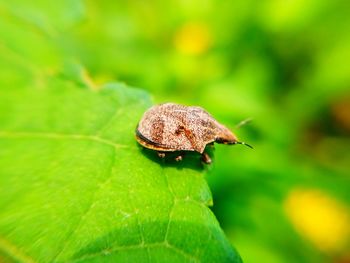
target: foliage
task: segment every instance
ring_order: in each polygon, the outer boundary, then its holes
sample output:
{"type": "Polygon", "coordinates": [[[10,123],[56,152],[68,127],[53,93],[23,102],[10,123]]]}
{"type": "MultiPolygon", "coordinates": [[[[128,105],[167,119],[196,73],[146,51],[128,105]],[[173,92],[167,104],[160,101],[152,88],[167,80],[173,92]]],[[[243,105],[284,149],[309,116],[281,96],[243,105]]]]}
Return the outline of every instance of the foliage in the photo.
{"type": "MultiPolygon", "coordinates": [[[[1,7],[5,15],[0,60],[5,69],[1,74],[0,111],[0,261],[37,262],[99,262],[103,261],[134,262],[212,262],[216,260],[223,262],[240,262],[240,258],[226,238],[208,205],[213,203],[198,156],[193,156],[180,164],[170,161],[160,162],[153,152],[142,150],[135,141],[134,134],[135,127],[143,112],[152,105],[148,93],[119,84],[109,84],[101,87],[93,83],[81,67],[69,61],[65,52],[60,52],[59,41],[46,30],[56,30],[50,26],[66,26],[62,21],[55,21],[51,24],[36,24],[39,15],[34,8],[31,16],[29,11],[23,18],[15,6],[6,7],[4,2],[1,7]]],[[[66,12],[68,6],[63,6],[62,14],[66,12]]],[[[56,12],[62,11],[58,5],[56,12]]]]}
{"type": "MultiPolygon", "coordinates": [[[[65,81],[83,89],[97,90],[104,83],[117,81],[149,91],[157,102],[171,101],[204,107],[220,121],[234,129],[235,124],[251,116],[254,122],[236,131],[240,139],[254,145],[254,151],[236,146],[231,148],[223,146],[216,147],[214,164],[209,168],[207,179],[214,196],[213,211],[229,239],[237,247],[245,262],[349,262],[350,227],[349,223],[349,150],[350,119],[349,106],[350,60],[350,27],[349,2],[344,0],[326,1],[213,1],[131,1],[123,2],[66,0],[55,3],[39,0],[34,3],[21,1],[0,1],[0,67],[1,97],[6,89],[15,94],[14,88],[43,89],[51,85],[52,76],[58,89],[57,81],[65,81]]],[[[197,169],[187,169],[192,173],[200,173],[197,169]]],[[[6,108],[0,104],[2,112],[6,108]]]]}
{"type": "Polygon", "coordinates": [[[239,259],[225,238],[215,218],[207,206],[212,203],[211,195],[196,158],[175,166],[167,163],[159,163],[152,153],[143,152],[135,142],[134,134],[135,125],[145,109],[151,105],[147,95],[143,92],[118,85],[109,85],[98,92],[79,87],[65,80],[53,78],[45,90],[22,89],[3,92],[0,101],[2,107],[0,117],[1,125],[0,140],[1,144],[0,163],[1,171],[0,212],[0,248],[16,260],[27,262],[97,262],[102,260],[152,262],[162,261],[166,258],[173,262],[210,262],[217,260],[237,263],[239,259]]]}

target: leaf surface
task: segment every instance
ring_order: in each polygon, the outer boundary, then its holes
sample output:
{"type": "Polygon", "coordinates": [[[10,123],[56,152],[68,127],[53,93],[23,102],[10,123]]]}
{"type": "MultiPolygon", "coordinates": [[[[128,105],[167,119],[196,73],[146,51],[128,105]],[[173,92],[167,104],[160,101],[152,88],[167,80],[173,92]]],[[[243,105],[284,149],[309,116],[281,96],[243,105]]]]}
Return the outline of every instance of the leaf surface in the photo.
{"type": "Polygon", "coordinates": [[[75,83],[53,77],[47,89],[4,89],[0,95],[0,252],[11,260],[22,262],[136,262],[175,262],[240,262],[239,257],[226,239],[215,217],[207,206],[213,202],[197,156],[190,156],[181,163],[160,161],[152,151],[142,149],[135,141],[134,130],[142,114],[152,104],[146,92],[116,84],[110,84],[98,91],[75,87],[75,83]]]}

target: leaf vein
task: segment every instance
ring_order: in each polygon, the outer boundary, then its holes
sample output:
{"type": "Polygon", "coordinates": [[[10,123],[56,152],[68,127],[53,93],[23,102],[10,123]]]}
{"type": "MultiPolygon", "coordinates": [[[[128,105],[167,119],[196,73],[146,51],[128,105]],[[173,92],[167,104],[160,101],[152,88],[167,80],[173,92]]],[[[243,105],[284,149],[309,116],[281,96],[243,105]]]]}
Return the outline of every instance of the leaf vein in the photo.
{"type": "Polygon", "coordinates": [[[100,190],[106,185],[109,183],[112,177],[113,173],[113,169],[116,157],[116,152],[114,149],[112,156],[112,161],[109,170],[108,175],[104,181],[98,185],[98,186],[94,192],[92,199],[90,204],[84,212],[80,217],[76,225],[72,230],[67,236],[67,237],[63,243],[62,249],[58,252],[56,256],[53,258],[55,258],[55,262],[64,251],[69,243],[70,238],[77,232],[79,228],[83,223],[83,222],[86,217],[86,216],[91,210],[94,206],[98,200],[96,200],[96,196],[99,191],[100,190]]]}
{"type": "Polygon", "coordinates": [[[107,120],[105,124],[100,127],[95,134],[97,135],[95,136],[97,136],[102,133],[105,129],[107,129],[116,117],[122,113],[120,112],[123,112],[122,108],[120,108],[116,110],[109,119],[110,120],[107,120]]]}
{"type": "Polygon", "coordinates": [[[25,263],[35,263],[34,259],[33,259],[24,253],[21,249],[17,247],[13,244],[9,242],[9,241],[2,237],[0,237],[0,246],[1,250],[5,252],[5,254],[9,256],[16,261],[22,262],[25,263]]]}
{"type": "Polygon", "coordinates": [[[105,249],[96,253],[87,254],[79,258],[73,259],[66,262],[73,263],[74,263],[101,256],[107,256],[115,252],[125,250],[140,249],[144,249],[148,250],[151,248],[164,247],[172,250],[186,258],[192,260],[190,261],[199,262],[198,258],[197,258],[190,254],[166,242],[155,242],[157,243],[142,244],[142,243],[135,245],[123,246],[119,246],[108,249],[105,249]]]}
{"type": "Polygon", "coordinates": [[[165,235],[164,238],[164,242],[167,242],[168,235],[170,227],[170,223],[171,221],[172,215],[175,205],[176,201],[176,197],[174,192],[170,185],[169,177],[167,173],[166,173],[164,168],[162,165],[161,169],[163,170],[161,170],[166,182],[167,187],[170,193],[173,198],[173,201],[170,207],[168,218],[168,222],[165,235]]]}
{"type": "Polygon", "coordinates": [[[111,146],[118,149],[121,148],[129,148],[129,146],[115,143],[109,140],[95,135],[73,134],[56,133],[36,132],[16,132],[4,131],[0,131],[0,138],[41,138],[54,139],[61,140],[59,139],[85,140],[94,141],[103,144],[111,146]]]}

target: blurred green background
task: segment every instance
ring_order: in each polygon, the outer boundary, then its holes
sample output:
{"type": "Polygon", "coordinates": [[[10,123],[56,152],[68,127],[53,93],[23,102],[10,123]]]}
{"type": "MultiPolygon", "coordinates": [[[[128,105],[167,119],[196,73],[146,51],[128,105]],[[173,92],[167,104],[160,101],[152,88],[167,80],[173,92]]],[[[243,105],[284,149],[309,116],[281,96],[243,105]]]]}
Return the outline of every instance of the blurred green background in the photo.
{"type": "Polygon", "coordinates": [[[60,72],[62,78],[79,71],[81,78],[76,79],[95,87],[107,82],[118,81],[147,90],[152,94],[156,103],[168,101],[204,107],[221,122],[234,130],[240,139],[254,145],[254,150],[239,146],[231,147],[216,145],[214,164],[209,168],[208,179],[214,198],[213,210],[228,237],[240,253],[245,262],[350,262],[350,27],[350,1],[278,0],[256,1],[187,0],[171,1],[42,1],[17,1],[0,1],[0,78],[6,89],[14,85],[45,85],[41,74],[51,75],[60,72]],[[250,116],[254,121],[236,131],[234,125],[250,116]],[[30,65],[23,62],[30,60],[30,65]]]}

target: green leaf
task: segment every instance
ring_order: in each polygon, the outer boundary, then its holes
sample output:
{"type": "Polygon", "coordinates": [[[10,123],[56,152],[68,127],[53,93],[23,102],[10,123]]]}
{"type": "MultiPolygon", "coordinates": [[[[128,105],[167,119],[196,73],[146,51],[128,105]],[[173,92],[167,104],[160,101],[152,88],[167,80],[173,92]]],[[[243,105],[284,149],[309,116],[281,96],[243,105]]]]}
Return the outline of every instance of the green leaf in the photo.
{"type": "Polygon", "coordinates": [[[212,262],[241,262],[238,255],[228,242],[215,217],[207,206],[212,204],[212,198],[197,156],[190,156],[181,163],[165,162],[158,159],[154,152],[140,148],[134,138],[134,130],[142,114],[152,104],[146,92],[116,84],[108,85],[98,91],[77,87],[73,82],[62,79],[50,79],[46,89],[4,89],[0,95],[0,259],[22,262],[212,262]]]}

